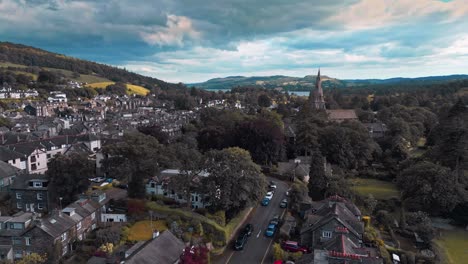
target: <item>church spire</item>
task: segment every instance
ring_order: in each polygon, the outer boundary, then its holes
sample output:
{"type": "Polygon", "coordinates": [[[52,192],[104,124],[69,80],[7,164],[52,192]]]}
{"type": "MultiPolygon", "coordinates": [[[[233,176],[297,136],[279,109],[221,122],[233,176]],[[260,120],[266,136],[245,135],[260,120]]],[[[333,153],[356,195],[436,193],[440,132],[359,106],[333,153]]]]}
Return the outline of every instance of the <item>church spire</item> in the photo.
{"type": "Polygon", "coordinates": [[[320,72],[320,67],[318,70],[315,87],[311,91],[309,96],[309,100],[312,105],[313,108],[318,109],[325,109],[325,103],[323,94],[323,90],[321,84],[322,82],[320,72]]]}

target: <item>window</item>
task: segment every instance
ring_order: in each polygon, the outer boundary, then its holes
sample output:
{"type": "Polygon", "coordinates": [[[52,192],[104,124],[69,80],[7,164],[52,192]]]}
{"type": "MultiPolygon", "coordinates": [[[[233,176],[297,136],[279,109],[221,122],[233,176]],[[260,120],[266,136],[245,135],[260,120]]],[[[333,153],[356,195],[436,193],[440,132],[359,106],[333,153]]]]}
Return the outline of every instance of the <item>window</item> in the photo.
{"type": "Polygon", "coordinates": [[[93,224],[92,226],[92,230],[96,229],[96,224],[93,224]]]}
{"type": "Polygon", "coordinates": [[[30,159],[31,162],[36,162],[36,156],[31,156],[30,159]]]}
{"type": "Polygon", "coordinates": [[[10,229],[20,230],[23,229],[23,224],[21,223],[10,223],[10,229]]]}
{"type": "Polygon", "coordinates": [[[23,205],[22,207],[22,203],[18,202],[17,203],[17,209],[22,209],[23,205]]]}
{"type": "Polygon", "coordinates": [[[16,199],[21,200],[22,198],[22,193],[16,193],[16,199]]]}
{"type": "Polygon", "coordinates": [[[37,170],[37,165],[35,164],[31,164],[31,169],[32,171],[37,170]]]}
{"type": "Polygon", "coordinates": [[[42,182],[33,182],[33,187],[38,188],[43,187],[43,186],[42,182]]]}
{"type": "Polygon", "coordinates": [[[77,230],[80,230],[82,226],[81,222],[78,222],[77,227],[76,226],[77,230]]]}
{"type": "Polygon", "coordinates": [[[330,231],[323,231],[322,233],[322,237],[328,238],[332,238],[332,232],[330,231]]]}
{"type": "Polygon", "coordinates": [[[13,159],[12,162],[14,164],[16,164],[16,159],[13,159]]]}
{"type": "Polygon", "coordinates": [[[94,220],[96,215],[95,216],[95,212],[94,211],[91,215],[91,219],[94,220]]]}
{"type": "Polygon", "coordinates": [[[42,203],[38,203],[38,207],[36,207],[40,210],[43,210],[44,208],[44,204],[42,203]]]}
{"type": "Polygon", "coordinates": [[[42,193],[37,193],[37,200],[43,200],[43,198],[44,194],[42,193]]]}
{"type": "Polygon", "coordinates": [[[28,246],[32,245],[31,244],[31,238],[29,237],[25,237],[25,244],[28,246]]]}
{"type": "Polygon", "coordinates": [[[61,237],[61,241],[65,241],[67,238],[67,233],[66,232],[62,234],[61,237]]]}
{"type": "Polygon", "coordinates": [[[22,243],[22,242],[21,238],[16,238],[16,237],[12,239],[13,246],[14,245],[21,245],[22,243]]]}
{"type": "Polygon", "coordinates": [[[66,244],[65,246],[63,246],[62,252],[62,256],[66,254],[68,250],[68,248],[66,244]]]}
{"type": "Polygon", "coordinates": [[[47,159],[50,159],[51,158],[51,154],[47,154],[47,159]]]}

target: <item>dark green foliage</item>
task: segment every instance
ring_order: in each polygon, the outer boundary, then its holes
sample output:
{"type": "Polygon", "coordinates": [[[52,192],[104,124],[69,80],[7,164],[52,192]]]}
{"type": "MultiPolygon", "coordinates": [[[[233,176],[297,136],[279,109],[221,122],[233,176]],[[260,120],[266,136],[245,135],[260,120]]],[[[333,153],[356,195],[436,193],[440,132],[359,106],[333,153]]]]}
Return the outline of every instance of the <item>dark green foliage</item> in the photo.
{"type": "Polygon", "coordinates": [[[49,189],[50,191],[52,201],[58,202],[59,197],[63,197],[62,205],[66,205],[72,202],[76,199],[78,194],[85,192],[89,186],[89,182],[88,178],[93,178],[95,175],[95,166],[94,162],[88,159],[86,155],[73,154],[69,156],[59,155],[51,160],[48,165],[48,170],[46,173],[50,179],[49,189]]]}
{"type": "Polygon", "coordinates": [[[423,161],[409,166],[401,172],[397,179],[398,183],[403,192],[402,197],[406,202],[408,209],[419,210],[429,212],[434,215],[449,212],[460,202],[460,198],[458,190],[458,183],[455,174],[447,168],[427,161],[423,161]]]}
{"type": "Polygon", "coordinates": [[[151,126],[141,126],[137,128],[139,132],[153,137],[157,139],[159,143],[166,144],[170,143],[169,142],[169,135],[165,132],[162,131],[162,127],[157,125],[153,125],[151,126]]]}
{"type": "Polygon", "coordinates": [[[105,92],[109,94],[113,94],[121,96],[123,96],[127,94],[127,88],[125,83],[118,82],[118,83],[113,84],[109,85],[105,88],[105,92]]]}
{"type": "Polygon", "coordinates": [[[270,107],[272,103],[270,98],[265,94],[261,94],[258,98],[258,105],[262,107],[270,107]]]}

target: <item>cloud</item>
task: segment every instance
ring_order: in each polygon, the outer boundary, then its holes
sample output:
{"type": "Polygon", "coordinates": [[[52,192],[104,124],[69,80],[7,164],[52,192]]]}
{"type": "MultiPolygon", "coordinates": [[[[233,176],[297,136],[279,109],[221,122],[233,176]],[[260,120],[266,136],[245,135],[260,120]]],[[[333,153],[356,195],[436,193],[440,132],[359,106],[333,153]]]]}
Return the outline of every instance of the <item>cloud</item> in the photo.
{"type": "Polygon", "coordinates": [[[152,45],[174,45],[183,46],[183,42],[186,37],[193,39],[196,39],[200,37],[200,32],[196,31],[192,26],[192,23],[190,19],[184,16],[168,15],[167,20],[166,27],[162,28],[158,26],[151,29],[151,32],[142,32],[140,33],[144,41],[152,45]]]}

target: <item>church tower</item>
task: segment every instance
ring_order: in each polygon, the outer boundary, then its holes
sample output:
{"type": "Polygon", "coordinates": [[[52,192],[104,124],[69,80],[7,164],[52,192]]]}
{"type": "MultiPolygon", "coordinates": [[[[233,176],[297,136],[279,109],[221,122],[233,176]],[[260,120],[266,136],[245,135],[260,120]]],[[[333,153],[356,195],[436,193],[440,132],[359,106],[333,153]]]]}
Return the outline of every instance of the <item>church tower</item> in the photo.
{"type": "Polygon", "coordinates": [[[325,103],[323,94],[323,90],[321,84],[322,80],[320,74],[320,68],[317,75],[315,87],[310,91],[309,98],[309,104],[310,102],[312,108],[317,109],[325,109],[325,103]]]}

